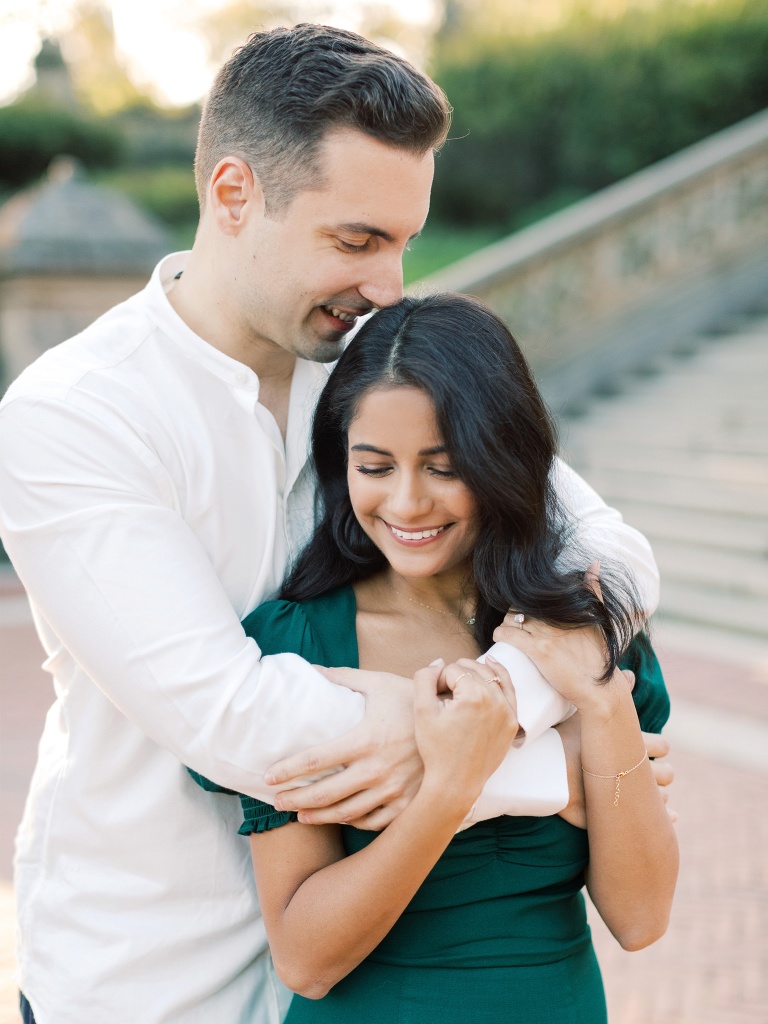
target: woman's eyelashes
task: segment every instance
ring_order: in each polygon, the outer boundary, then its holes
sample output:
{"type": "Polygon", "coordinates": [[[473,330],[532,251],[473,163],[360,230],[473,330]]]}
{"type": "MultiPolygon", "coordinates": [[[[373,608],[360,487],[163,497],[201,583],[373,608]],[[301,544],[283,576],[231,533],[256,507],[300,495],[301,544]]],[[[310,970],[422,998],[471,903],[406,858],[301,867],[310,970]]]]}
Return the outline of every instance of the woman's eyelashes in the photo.
{"type": "MultiPolygon", "coordinates": [[[[390,465],[382,466],[372,466],[357,464],[354,468],[363,475],[382,477],[393,471],[394,467],[390,465]]],[[[454,470],[445,468],[433,466],[427,466],[425,469],[427,473],[441,479],[456,479],[456,474],[454,470]]]]}

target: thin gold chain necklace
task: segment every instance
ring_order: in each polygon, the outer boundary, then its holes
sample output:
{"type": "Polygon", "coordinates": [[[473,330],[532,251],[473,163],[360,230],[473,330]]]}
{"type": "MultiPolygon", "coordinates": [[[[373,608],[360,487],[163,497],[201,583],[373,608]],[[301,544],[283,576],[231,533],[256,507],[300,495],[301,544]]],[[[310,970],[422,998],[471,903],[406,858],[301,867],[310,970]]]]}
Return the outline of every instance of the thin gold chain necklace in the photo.
{"type": "Polygon", "coordinates": [[[463,617],[454,613],[439,609],[411,598],[405,595],[407,600],[411,603],[450,618],[454,618],[459,621],[463,621],[466,625],[471,626],[475,625],[476,619],[474,615],[467,619],[463,619],[463,617]]]}

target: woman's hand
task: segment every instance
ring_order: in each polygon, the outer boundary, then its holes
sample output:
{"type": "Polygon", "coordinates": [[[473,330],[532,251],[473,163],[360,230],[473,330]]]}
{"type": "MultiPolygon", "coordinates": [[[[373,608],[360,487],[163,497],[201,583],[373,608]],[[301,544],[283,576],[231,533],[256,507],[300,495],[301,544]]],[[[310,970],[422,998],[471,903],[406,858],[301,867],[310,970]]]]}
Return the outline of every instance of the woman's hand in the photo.
{"type": "Polygon", "coordinates": [[[498,767],[515,737],[518,729],[515,694],[509,675],[501,664],[489,658],[485,665],[466,658],[446,666],[441,660],[417,672],[414,681],[414,701],[416,742],[424,765],[425,785],[449,792],[453,801],[465,796],[468,809],[474,803],[487,779],[498,767]]]}
{"type": "Polygon", "coordinates": [[[521,623],[514,612],[509,612],[502,624],[494,633],[494,640],[509,643],[528,655],[550,684],[581,711],[613,708],[618,692],[627,687],[626,679],[619,670],[607,683],[600,682],[605,670],[607,656],[602,636],[597,627],[585,626],[565,628],[557,627],[527,616],[521,623]]]}

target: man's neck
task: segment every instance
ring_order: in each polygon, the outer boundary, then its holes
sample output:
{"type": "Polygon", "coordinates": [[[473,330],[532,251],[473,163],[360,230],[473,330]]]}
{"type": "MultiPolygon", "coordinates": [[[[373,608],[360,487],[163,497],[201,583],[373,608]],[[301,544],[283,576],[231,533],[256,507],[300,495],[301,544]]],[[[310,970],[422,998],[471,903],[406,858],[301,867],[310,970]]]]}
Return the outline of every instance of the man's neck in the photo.
{"type": "Polygon", "coordinates": [[[259,403],[271,413],[277,423],[284,441],[286,436],[291,384],[296,360],[292,356],[292,362],[279,373],[274,373],[270,375],[260,375],[259,403]]]}
{"type": "Polygon", "coordinates": [[[220,293],[213,294],[205,277],[200,271],[200,260],[191,259],[186,269],[180,273],[167,293],[168,301],[182,320],[202,339],[228,356],[247,366],[257,374],[260,382],[259,401],[274,417],[284,439],[286,434],[291,382],[296,362],[296,355],[265,341],[262,345],[257,339],[244,336],[223,305],[220,293]]]}

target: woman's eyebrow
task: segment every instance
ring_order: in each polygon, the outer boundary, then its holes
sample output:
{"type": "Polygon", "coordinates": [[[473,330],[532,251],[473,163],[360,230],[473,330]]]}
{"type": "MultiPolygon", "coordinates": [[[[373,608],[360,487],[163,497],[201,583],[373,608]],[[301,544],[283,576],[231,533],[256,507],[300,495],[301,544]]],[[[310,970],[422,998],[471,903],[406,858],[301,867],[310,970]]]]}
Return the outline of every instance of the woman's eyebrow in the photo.
{"type": "MultiPolygon", "coordinates": [[[[350,451],[368,452],[389,457],[393,457],[392,453],[369,444],[362,443],[351,446],[350,451]]],[[[446,447],[443,445],[440,445],[420,450],[417,454],[421,457],[427,457],[446,453],[446,447]]]]}
{"type": "Polygon", "coordinates": [[[392,458],[392,453],[368,444],[358,444],[351,446],[351,451],[369,452],[370,453],[378,454],[392,458]]]}

